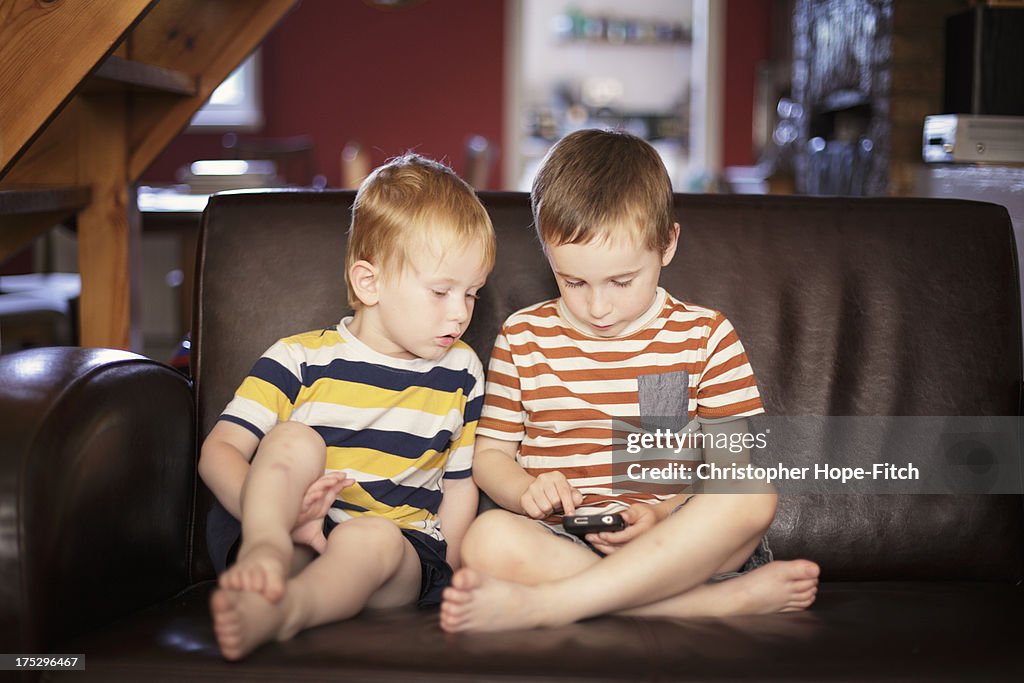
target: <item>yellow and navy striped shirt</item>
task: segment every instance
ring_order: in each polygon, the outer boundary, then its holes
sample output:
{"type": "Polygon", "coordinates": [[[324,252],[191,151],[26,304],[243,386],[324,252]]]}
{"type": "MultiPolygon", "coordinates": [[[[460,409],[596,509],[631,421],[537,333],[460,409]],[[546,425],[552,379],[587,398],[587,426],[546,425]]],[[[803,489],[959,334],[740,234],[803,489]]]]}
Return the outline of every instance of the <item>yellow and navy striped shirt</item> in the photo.
{"type": "Polygon", "coordinates": [[[257,362],[219,418],[241,425],[262,439],[278,422],[296,421],[314,428],[327,444],[326,471],[343,471],[358,482],[342,491],[328,515],[338,524],[354,516],[369,515],[387,517],[403,528],[417,530],[443,541],[437,516],[443,493],[443,480],[471,477],[475,432],[483,400],[483,368],[473,349],[459,340],[440,360],[400,359],[380,354],[359,341],[347,328],[348,317],[335,328],[303,333],[277,341],[257,362]]]}
{"type": "Polygon", "coordinates": [[[570,484],[585,495],[580,514],[608,511],[638,502],[656,502],[676,492],[650,493],[622,487],[613,457],[622,435],[615,433],[615,425],[640,424],[647,418],[671,418],[678,430],[698,419],[715,420],[755,415],[764,412],[753,372],[735,329],[720,312],[679,301],[659,287],[650,308],[616,338],[595,338],[558,298],[515,312],[506,321],[496,341],[488,370],[486,396],[477,434],[497,439],[520,442],[516,461],[532,476],[555,470],[563,472],[570,484]]]}

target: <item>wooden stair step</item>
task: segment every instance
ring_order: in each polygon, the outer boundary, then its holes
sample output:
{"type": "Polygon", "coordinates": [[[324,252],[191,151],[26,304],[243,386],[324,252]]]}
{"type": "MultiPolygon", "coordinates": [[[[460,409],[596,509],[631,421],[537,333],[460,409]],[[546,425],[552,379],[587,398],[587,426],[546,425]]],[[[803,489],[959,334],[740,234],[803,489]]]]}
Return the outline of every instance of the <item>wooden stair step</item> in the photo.
{"type": "Polygon", "coordinates": [[[91,188],[82,186],[9,186],[0,188],[0,263],[15,254],[28,243],[71,215],[81,210],[90,203],[92,195],[91,188]]]}
{"type": "Polygon", "coordinates": [[[191,97],[198,93],[198,80],[195,76],[179,71],[111,55],[100,64],[83,86],[82,91],[87,93],[104,91],[110,88],[111,84],[124,85],[146,91],[153,91],[191,97]]]}
{"type": "Polygon", "coordinates": [[[89,187],[81,186],[49,186],[18,185],[9,187],[0,187],[0,215],[44,213],[59,211],[74,213],[88,205],[91,198],[91,191],[89,187]]]}

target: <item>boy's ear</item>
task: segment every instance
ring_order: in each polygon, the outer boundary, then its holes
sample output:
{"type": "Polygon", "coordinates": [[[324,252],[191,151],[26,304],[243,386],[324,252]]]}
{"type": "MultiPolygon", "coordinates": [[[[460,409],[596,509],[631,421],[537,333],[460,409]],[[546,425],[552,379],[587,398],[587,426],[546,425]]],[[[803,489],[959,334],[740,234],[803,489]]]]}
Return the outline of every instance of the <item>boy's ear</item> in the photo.
{"type": "Polygon", "coordinates": [[[380,278],[378,268],[366,260],[361,260],[354,263],[349,270],[349,281],[356,296],[364,306],[372,306],[377,304],[379,299],[378,288],[380,278]]]}
{"type": "Polygon", "coordinates": [[[680,227],[678,223],[673,223],[672,237],[670,242],[663,253],[662,258],[662,266],[664,267],[669,265],[675,254],[678,244],[678,240],[680,232],[680,227]]]}

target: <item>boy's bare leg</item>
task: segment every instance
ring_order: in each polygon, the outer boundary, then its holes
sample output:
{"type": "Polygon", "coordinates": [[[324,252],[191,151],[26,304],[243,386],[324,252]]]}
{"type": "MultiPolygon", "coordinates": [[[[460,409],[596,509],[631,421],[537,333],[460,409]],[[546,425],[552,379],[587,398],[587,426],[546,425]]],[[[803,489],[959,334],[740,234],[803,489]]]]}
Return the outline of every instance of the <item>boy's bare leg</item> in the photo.
{"type": "Polygon", "coordinates": [[[624,613],[657,616],[689,616],[768,612],[803,609],[813,601],[819,568],[810,561],[773,562],[742,577],[717,584],[704,585],[712,575],[737,569],[753,551],[774,515],[774,497],[750,495],[706,495],[694,497],[689,504],[617,552],[579,572],[533,586],[510,582],[474,569],[471,563],[456,575],[451,588],[446,591],[441,624],[447,630],[494,630],[569,623],[597,614],[624,613]]]}
{"type": "Polygon", "coordinates": [[[260,645],[273,640],[287,640],[303,629],[353,616],[365,607],[383,608],[408,604],[416,600],[420,590],[421,568],[417,553],[393,523],[386,519],[365,517],[348,521],[335,528],[328,538],[326,552],[286,583],[283,598],[274,604],[257,592],[218,589],[210,598],[215,632],[223,656],[231,660],[240,659],[260,645]]]}
{"type": "Polygon", "coordinates": [[[243,537],[236,562],[219,576],[219,584],[221,588],[256,592],[273,602],[281,599],[293,554],[292,528],[297,518],[304,495],[310,484],[323,474],[326,452],[323,440],[313,429],[299,423],[287,422],[276,426],[261,441],[243,486],[241,497],[241,521],[243,537]]]}
{"type": "Polygon", "coordinates": [[[485,511],[475,519],[463,539],[462,548],[463,564],[490,576],[527,585],[534,585],[575,575],[599,561],[600,557],[587,548],[553,533],[534,520],[500,509],[485,511]]]}

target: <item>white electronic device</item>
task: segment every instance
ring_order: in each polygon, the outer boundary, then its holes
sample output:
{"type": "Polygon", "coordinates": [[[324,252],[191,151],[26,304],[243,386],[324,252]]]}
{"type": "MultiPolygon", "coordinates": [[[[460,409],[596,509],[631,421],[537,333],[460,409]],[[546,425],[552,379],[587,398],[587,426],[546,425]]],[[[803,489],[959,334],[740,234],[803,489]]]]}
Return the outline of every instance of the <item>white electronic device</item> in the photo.
{"type": "Polygon", "coordinates": [[[923,157],[925,162],[968,163],[1024,163],[1024,117],[950,114],[927,116],[924,123],[923,142],[923,157]]]}

